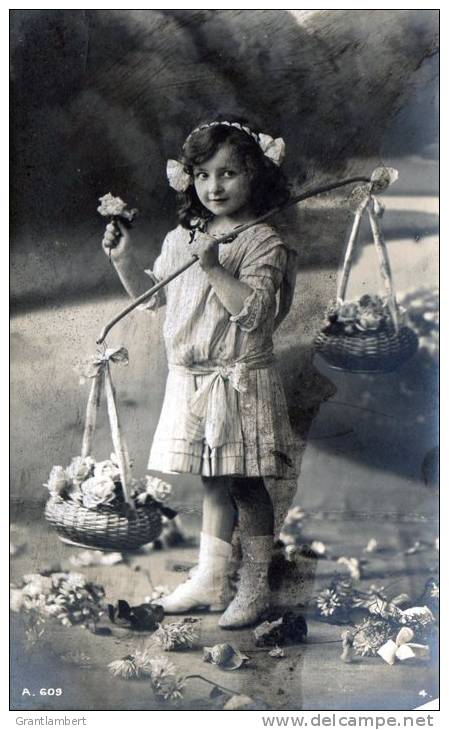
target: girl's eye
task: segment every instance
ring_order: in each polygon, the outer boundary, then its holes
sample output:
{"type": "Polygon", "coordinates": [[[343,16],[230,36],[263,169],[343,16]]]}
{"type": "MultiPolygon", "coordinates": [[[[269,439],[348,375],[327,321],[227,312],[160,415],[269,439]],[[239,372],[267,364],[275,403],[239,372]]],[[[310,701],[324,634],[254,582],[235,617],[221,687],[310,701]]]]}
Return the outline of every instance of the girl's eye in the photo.
{"type": "Polygon", "coordinates": [[[224,177],[229,178],[231,178],[235,176],[236,174],[236,172],[232,170],[228,170],[224,172],[224,177]]]}
{"type": "Polygon", "coordinates": [[[203,172],[199,172],[195,174],[195,178],[198,179],[203,180],[207,179],[208,176],[207,173],[203,172]]]}

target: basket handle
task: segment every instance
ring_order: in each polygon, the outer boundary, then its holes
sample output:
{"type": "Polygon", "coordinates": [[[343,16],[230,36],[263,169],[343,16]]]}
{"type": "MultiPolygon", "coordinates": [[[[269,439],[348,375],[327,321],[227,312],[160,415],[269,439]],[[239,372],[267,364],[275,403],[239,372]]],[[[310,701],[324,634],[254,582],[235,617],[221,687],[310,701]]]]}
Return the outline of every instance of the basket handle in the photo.
{"type": "Polygon", "coordinates": [[[387,295],[387,300],[395,331],[397,332],[399,328],[399,314],[393,281],[392,273],[387,248],[380,224],[380,219],[384,210],[375,198],[371,200],[368,212],[372,234],[379,260],[380,273],[382,278],[387,295]]]}
{"type": "Polygon", "coordinates": [[[115,389],[112,382],[109,363],[106,366],[104,375],[107,406],[112,439],[115,453],[118,460],[119,467],[124,499],[128,504],[134,506],[133,500],[131,499],[129,490],[131,479],[129,456],[121,431],[118,413],[115,398],[115,389]]]}
{"type": "Polygon", "coordinates": [[[350,235],[344,256],[344,261],[337,288],[337,301],[343,301],[346,293],[349,276],[353,261],[362,219],[367,209],[369,218],[372,235],[379,261],[379,268],[387,296],[387,301],[395,331],[397,332],[399,327],[399,312],[395,292],[392,273],[386,244],[380,225],[383,209],[377,199],[368,193],[356,210],[350,235]]]}
{"type": "Polygon", "coordinates": [[[352,266],[355,250],[359,232],[362,219],[370,198],[368,194],[358,207],[355,214],[353,224],[347,246],[345,251],[344,260],[342,271],[338,284],[337,291],[337,300],[343,301],[345,296],[351,267],[352,266]]]}
{"type": "Polygon", "coordinates": [[[102,370],[99,370],[97,374],[93,377],[86,410],[85,424],[81,450],[81,456],[85,458],[91,455],[93,436],[95,430],[97,413],[100,405],[102,388],[103,374],[102,370]]]}
{"type": "Polygon", "coordinates": [[[110,371],[109,359],[102,358],[96,361],[97,370],[93,377],[87,405],[81,452],[81,456],[85,458],[91,454],[93,437],[96,424],[96,418],[100,404],[102,390],[105,390],[110,428],[114,450],[117,457],[123,491],[124,501],[134,508],[134,503],[130,495],[131,472],[128,451],[122,433],[116,404],[115,391],[110,371]]]}

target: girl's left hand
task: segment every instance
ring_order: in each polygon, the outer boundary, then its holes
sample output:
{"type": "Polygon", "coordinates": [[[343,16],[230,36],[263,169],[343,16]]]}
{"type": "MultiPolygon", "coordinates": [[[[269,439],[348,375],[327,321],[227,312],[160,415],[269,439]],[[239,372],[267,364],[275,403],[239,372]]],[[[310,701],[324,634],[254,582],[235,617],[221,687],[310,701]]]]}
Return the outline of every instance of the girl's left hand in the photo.
{"type": "Polygon", "coordinates": [[[200,265],[205,272],[220,266],[219,257],[219,248],[214,238],[204,233],[198,231],[190,247],[193,254],[198,257],[200,265]]]}

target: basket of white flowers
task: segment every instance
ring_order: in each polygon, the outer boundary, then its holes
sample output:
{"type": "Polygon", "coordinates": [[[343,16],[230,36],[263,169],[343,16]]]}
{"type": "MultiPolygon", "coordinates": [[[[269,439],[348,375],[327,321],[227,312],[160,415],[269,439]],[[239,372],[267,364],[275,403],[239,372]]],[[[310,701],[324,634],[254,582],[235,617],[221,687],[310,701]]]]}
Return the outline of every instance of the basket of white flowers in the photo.
{"type": "Polygon", "coordinates": [[[141,479],[134,479],[131,474],[131,464],[120,427],[109,363],[128,363],[128,354],[124,347],[102,351],[94,357],[86,376],[93,379],[88,402],[81,455],[75,457],[67,467],[54,466],[45,485],[51,494],[45,508],[46,518],[64,542],[105,550],[122,551],[133,550],[153,541],[160,535],[162,528],[162,515],[172,518],[177,514],[163,504],[171,490],[170,485],[155,477],[147,476],[141,479]],[[103,389],[105,391],[113,444],[115,450],[107,460],[97,461],[90,455],[97,411],[103,389]]]}
{"type": "MultiPolygon", "coordinates": [[[[336,299],[329,304],[325,316],[325,321],[314,342],[315,350],[334,368],[355,372],[370,373],[388,372],[398,368],[415,354],[418,348],[418,339],[415,333],[406,323],[406,310],[398,305],[395,294],[392,274],[387,251],[380,224],[384,209],[377,198],[372,195],[372,185],[356,188],[353,194],[357,205],[352,231],[346,248],[343,267],[338,286],[336,299]],[[366,211],[368,213],[373,241],[378,255],[380,272],[385,288],[385,296],[366,294],[356,299],[346,300],[345,295],[361,221],[366,211]]],[[[383,168],[382,173],[390,185],[398,178],[397,171],[391,168],[383,168]]]]}

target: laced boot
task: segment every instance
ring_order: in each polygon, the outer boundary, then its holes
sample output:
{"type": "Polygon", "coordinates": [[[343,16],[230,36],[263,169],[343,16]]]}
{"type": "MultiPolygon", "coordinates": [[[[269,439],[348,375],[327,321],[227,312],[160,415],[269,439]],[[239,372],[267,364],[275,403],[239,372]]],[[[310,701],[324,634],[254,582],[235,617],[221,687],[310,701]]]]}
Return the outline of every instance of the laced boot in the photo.
{"type": "Polygon", "coordinates": [[[241,538],[243,558],[237,594],[219,620],[219,626],[226,629],[239,628],[254,624],[270,606],[270,591],[268,583],[268,571],[273,549],[273,535],[245,537],[242,534],[241,538]]]}
{"type": "Polygon", "coordinates": [[[179,585],[172,593],[157,600],[157,604],[162,606],[166,614],[178,614],[201,608],[209,609],[211,611],[223,611],[227,606],[232,598],[229,585],[228,566],[232,551],[231,545],[213,536],[203,533],[201,535],[199,560],[195,570],[188,580],[179,585]]]}

